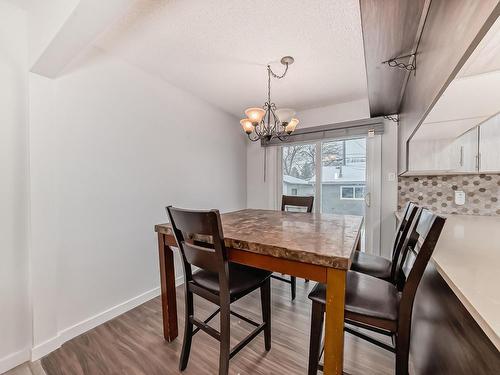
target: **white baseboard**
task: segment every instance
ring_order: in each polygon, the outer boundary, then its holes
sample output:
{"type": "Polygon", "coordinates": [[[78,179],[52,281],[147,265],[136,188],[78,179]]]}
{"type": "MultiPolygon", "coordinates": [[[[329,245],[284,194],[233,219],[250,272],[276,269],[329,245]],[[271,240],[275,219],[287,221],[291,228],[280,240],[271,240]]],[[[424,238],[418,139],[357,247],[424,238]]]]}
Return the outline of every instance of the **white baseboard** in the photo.
{"type": "MultiPolygon", "coordinates": [[[[42,343],[35,346],[31,349],[31,361],[37,360],[55,350],[67,341],[88,331],[146,302],[160,295],[160,288],[157,287],[146,292],[106,310],[87,319],[74,325],[64,329],[58,332],[58,335],[42,343]]],[[[179,278],[176,278],[176,285],[177,285],[179,278]]],[[[182,285],[182,276],[180,279],[182,285]]]]}
{"type": "Polygon", "coordinates": [[[7,356],[0,359],[0,374],[2,374],[13,368],[18,366],[25,362],[27,362],[30,358],[30,352],[29,347],[20,351],[11,354],[7,356]]]}
{"type": "MultiPolygon", "coordinates": [[[[152,299],[160,295],[160,288],[158,287],[153,289],[104,311],[70,327],[69,327],[58,332],[58,335],[36,346],[31,349],[31,361],[37,360],[57,349],[67,341],[88,331],[152,299]]],[[[175,278],[175,285],[180,287],[184,282],[184,276],[181,275],[175,278]]]]}
{"type": "MultiPolygon", "coordinates": [[[[106,310],[68,328],[59,331],[57,335],[37,345],[30,349],[28,348],[12,354],[0,359],[0,374],[1,374],[21,364],[30,360],[35,361],[45,356],[58,348],[67,341],[88,331],[160,295],[160,288],[156,287],[135,297],[106,310]]],[[[179,275],[175,280],[176,287],[184,284],[184,275],[179,275]]]]}

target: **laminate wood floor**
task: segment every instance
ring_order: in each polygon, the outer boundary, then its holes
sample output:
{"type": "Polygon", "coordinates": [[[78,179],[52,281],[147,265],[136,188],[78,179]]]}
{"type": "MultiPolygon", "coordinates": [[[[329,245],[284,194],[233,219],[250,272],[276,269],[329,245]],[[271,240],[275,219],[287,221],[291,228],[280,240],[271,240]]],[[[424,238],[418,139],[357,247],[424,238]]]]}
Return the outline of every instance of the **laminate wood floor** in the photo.
{"type": "MultiPolygon", "coordinates": [[[[60,348],[42,359],[42,365],[48,375],[162,375],[179,374],[178,363],[182,342],[182,333],[173,343],[167,343],[162,337],[161,303],[158,297],[82,335],[67,342],[60,348]]],[[[259,375],[282,374],[290,375],[307,373],[310,316],[311,304],[306,295],[314,283],[306,283],[300,278],[297,282],[297,296],[295,301],[291,303],[289,285],[277,280],[272,280],[272,348],[270,352],[265,351],[262,333],[230,361],[230,374],[255,374],[259,375]]],[[[364,374],[385,375],[394,373],[394,358],[392,354],[350,335],[346,334],[345,357],[345,371],[351,374],[364,374]]],[[[198,332],[193,339],[189,364],[183,375],[217,374],[218,364],[218,342],[203,332],[198,332]]],[[[232,309],[254,320],[261,321],[259,292],[255,291],[232,305],[232,309]]],[[[232,345],[243,339],[252,327],[232,316],[231,327],[232,345]]],[[[215,306],[200,298],[195,297],[195,314],[199,317],[205,318],[215,310],[215,306]]],[[[183,332],[184,293],[182,286],[177,288],[179,323],[179,333],[183,332]]],[[[211,325],[217,329],[217,316],[211,325]]]]}

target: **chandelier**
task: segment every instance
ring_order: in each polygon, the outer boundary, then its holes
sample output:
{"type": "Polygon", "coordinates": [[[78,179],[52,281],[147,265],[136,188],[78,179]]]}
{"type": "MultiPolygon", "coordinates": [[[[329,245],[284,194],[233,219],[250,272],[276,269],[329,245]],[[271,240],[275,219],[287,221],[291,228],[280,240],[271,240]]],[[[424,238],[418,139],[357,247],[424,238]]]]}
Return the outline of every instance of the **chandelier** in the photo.
{"type": "Polygon", "coordinates": [[[270,65],[267,65],[268,79],[268,86],[267,101],[263,107],[255,107],[249,108],[244,111],[247,118],[240,120],[240,123],[251,141],[255,141],[262,140],[269,141],[274,138],[284,141],[295,129],[299,122],[299,119],[293,117],[296,113],[293,109],[285,108],[277,109],[275,103],[271,102],[271,76],[277,79],[283,79],[287,73],[289,66],[294,62],[294,58],[290,56],[286,56],[281,59],[281,64],[285,65],[285,69],[282,75],[278,75],[272,71],[270,65]]]}

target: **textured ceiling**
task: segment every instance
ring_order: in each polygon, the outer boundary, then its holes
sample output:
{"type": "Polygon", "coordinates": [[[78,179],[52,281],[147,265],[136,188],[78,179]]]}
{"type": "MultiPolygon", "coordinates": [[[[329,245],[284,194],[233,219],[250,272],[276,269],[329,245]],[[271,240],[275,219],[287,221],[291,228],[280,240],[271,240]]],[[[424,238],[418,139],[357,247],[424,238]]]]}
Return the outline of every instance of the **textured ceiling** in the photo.
{"type": "Polygon", "coordinates": [[[356,100],[367,96],[365,69],[359,7],[358,0],[327,1],[311,0],[225,0],[138,0],[125,17],[112,27],[95,42],[96,46],[172,83],[237,116],[242,116],[243,109],[250,106],[261,106],[265,102],[267,77],[266,64],[271,63],[276,72],[281,73],[280,57],[291,54],[295,59],[286,78],[279,81],[273,80],[272,100],[280,107],[303,109],[356,100]]]}

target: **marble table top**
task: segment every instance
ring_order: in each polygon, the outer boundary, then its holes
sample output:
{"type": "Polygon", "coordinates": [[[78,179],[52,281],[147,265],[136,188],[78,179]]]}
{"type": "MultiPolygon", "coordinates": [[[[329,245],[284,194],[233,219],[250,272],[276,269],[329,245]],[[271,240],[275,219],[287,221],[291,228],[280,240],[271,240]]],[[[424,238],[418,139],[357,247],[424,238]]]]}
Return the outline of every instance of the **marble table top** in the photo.
{"type": "MultiPolygon", "coordinates": [[[[310,213],[290,212],[267,210],[246,209],[238,211],[222,214],[221,217],[226,247],[244,250],[256,253],[307,263],[342,269],[348,269],[350,265],[350,258],[356,246],[363,220],[363,216],[310,213]]],[[[155,226],[155,231],[168,235],[173,235],[170,224],[160,224],[155,226]]]]}

